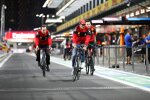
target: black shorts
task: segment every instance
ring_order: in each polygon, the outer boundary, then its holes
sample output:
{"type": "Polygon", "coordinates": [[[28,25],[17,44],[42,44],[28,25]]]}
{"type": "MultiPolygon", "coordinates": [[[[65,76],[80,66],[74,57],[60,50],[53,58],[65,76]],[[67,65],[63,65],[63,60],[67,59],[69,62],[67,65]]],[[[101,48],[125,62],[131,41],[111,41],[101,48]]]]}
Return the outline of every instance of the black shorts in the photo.
{"type": "Polygon", "coordinates": [[[131,57],[132,55],[132,48],[131,47],[127,47],[126,50],[127,54],[126,57],[131,57]]]}
{"type": "Polygon", "coordinates": [[[142,48],[141,53],[142,54],[146,54],[146,48],[142,48]]]}

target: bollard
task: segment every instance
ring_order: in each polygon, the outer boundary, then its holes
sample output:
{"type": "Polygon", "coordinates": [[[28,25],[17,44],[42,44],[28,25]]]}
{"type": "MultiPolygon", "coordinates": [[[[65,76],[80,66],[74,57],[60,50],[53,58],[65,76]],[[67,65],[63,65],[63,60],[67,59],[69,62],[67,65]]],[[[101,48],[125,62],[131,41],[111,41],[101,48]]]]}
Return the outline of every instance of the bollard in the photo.
{"type": "Polygon", "coordinates": [[[99,47],[96,47],[96,51],[97,53],[95,54],[98,54],[96,58],[97,58],[97,62],[99,65],[99,59],[100,55],[99,54],[99,49],[98,51],[99,47]]]}
{"type": "Polygon", "coordinates": [[[110,67],[110,46],[108,46],[108,59],[109,69],[110,67]]]}
{"type": "Polygon", "coordinates": [[[120,67],[117,60],[118,55],[117,50],[117,48],[120,48],[115,45],[115,49],[116,55],[115,54],[116,58],[116,63],[115,61],[116,68],[119,68],[120,67]]]}
{"type": "Polygon", "coordinates": [[[146,45],[146,73],[149,74],[149,66],[148,53],[148,47],[146,45]]]}
{"type": "Polygon", "coordinates": [[[123,51],[123,69],[125,72],[125,62],[126,52],[125,51],[126,47],[122,47],[123,51]]]}
{"type": "Polygon", "coordinates": [[[102,62],[104,67],[104,45],[102,48],[103,52],[102,54],[103,56],[102,62]]]}
{"type": "Polygon", "coordinates": [[[115,57],[115,64],[111,66],[113,67],[111,68],[119,68],[119,64],[117,64],[117,47],[118,46],[114,45],[114,49],[115,57]]]}
{"type": "Polygon", "coordinates": [[[132,51],[132,71],[134,72],[135,71],[134,64],[134,47],[131,47],[132,51]]]}

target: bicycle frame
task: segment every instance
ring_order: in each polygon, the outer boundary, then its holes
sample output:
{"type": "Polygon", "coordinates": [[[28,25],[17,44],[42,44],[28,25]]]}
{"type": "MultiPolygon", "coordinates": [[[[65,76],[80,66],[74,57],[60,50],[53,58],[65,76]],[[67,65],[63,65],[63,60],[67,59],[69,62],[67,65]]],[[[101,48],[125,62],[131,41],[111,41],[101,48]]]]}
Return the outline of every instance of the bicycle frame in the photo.
{"type": "Polygon", "coordinates": [[[46,72],[45,74],[47,64],[46,63],[46,56],[45,49],[41,49],[40,52],[40,62],[42,69],[44,78],[46,76],[46,72]]]}
{"type": "Polygon", "coordinates": [[[95,60],[94,59],[94,49],[95,48],[91,47],[87,49],[86,64],[85,62],[86,66],[86,74],[89,74],[89,70],[90,70],[90,74],[93,75],[94,71],[95,60]]]}
{"type": "Polygon", "coordinates": [[[75,66],[77,67],[74,67],[73,80],[74,82],[76,79],[79,80],[81,72],[81,52],[83,52],[83,50],[80,46],[80,48],[77,48],[75,62],[75,66]]]}

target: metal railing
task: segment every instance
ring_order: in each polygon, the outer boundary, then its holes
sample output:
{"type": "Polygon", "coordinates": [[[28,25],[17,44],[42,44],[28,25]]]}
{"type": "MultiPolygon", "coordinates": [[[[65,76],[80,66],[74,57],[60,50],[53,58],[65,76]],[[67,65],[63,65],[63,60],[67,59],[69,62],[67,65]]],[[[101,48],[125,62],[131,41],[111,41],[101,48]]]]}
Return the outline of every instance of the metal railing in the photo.
{"type": "MultiPolygon", "coordinates": [[[[105,46],[97,47],[96,50],[95,64],[98,66],[110,68],[115,68],[115,69],[124,71],[131,72],[144,75],[149,75],[150,73],[149,63],[148,56],[148,52],[150,48],[145,47],[141,46],[136,47],[132,47],[132,53],[131,60],[131,64],[126,65],[126,46],[112,45],[108,45],[110,46],[105,46]],[[139,50],[139,49],[143,49],[141,48],[146,48],[145,53],[137,53],[135,52],[139,50]],[[145,59],[144,60],[144,61],[141,60],[145,59]]],[[[62,55],[62,52],[60,52],[59,55],[59,57],[61,53],[62,55]]]]}
{"type": "Polygon", "coordinates": [[[99,65],[110,68],[117,68],[119,70],[128,71],[141,74],[149,74],[149,67],[148,52],[148,48],[146,47],[140,46],[136,47],[132,47],[132,50],[131,63],[132,64],[128,65],[125,63],[127,58],[126,57],[126,46],[112,45],[108,46],[99,47],[97,48],[96,59],[96,64],[99,65]],[[143,49],[141,48],[146,48],[146,52],[145,54],[139,53],[134,52],[139,49],[143,49]],[[102,54],[100,57],[100,50],[102,50],[102,54]],[[142,62],[139,61],[141,60],[144,59],[144,61],[142,62]]]}

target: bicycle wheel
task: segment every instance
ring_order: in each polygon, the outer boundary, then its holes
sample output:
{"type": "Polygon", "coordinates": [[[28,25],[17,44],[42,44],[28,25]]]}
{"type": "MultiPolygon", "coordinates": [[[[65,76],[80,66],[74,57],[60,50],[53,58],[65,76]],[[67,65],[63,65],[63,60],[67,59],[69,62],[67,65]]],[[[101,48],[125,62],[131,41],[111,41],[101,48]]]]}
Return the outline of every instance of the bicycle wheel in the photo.
{"type": "Polygon", "coordinates": [[[81,60],[79,56],[77,58],[77,74],[76,72],[77,76],[78,81],[79,80],[81,72],[81,60]]]}
{"type": "Polygon", "coordinates": [[[77,68],[74,68],[73,77],[73,81],[76,81],[77,77],[77,68]]]}
{"type": "Polygon", "coordinates": [[[79,71],[79,67],[80,69],[81,63],[80,57],[81,56],[77,55],[76,60],[76,64],[74,65],[76,65],[74,69],[73,77],[73,81],[79,80],[80,76],[79,73],[80,75],[79,71]]]}
{"type": "Polygon", "coordinates": [[[43,56],[43,60],[42,58],[43,62],[42,69],[43,75],[45,78],[46,74],[46,66],[47,68],[46,60],[46,56],[43,56]]]}
{"type": "Polygon", "coordinates": [[[86,60],[85,64],[86,70],[86,74],[89,74],[89,62],[87,57],[86,60]]]}
{"type": "Polygon", "coordinates": [[[81,79],[80,78],[81,72],[81,68],[78,68],[77,71],[77,80],[81,79]]]}
{"type": "Polygon", "coordinates": [[[44,78],[46,75],[45,69],[44,65],[42,69],[43,74],[44,78]]]}
{"type": "Polygon", "coordinates": [[[94,68],[95,62],[94,57],[91,57],[90,69],[90,73],[92,76],[94,72],[94,68]]]}

